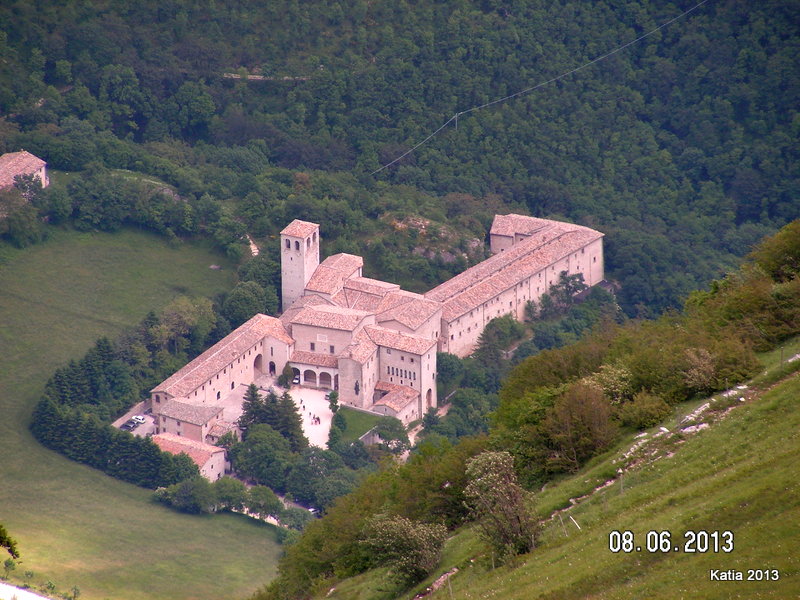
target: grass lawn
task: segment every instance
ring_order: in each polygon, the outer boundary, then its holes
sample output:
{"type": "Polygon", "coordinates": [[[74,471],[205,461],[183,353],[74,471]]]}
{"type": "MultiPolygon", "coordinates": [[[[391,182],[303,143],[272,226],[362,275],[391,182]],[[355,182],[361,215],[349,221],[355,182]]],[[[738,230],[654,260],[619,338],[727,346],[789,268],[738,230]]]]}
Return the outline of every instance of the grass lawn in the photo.
{"type": "Polygon", "coordinates": [[[376,425],[381,416],[372,414],[346,407],[340,407],[339,412],[344,416],[347,423],[347,427],[342,436],[342,442],[351,442],[358,439],[376,425]]]}
{"type": "Polygon", "coordinates": [[[127,326],[137,323],[150,309],[157,310],[179,294],[213,295],[232,286],[234,268],[225,258],[203,246],[185,244],[175,249],[156,236],[132,230],[111,234],[56,232],[48,242],[21,251],[0,247],[0,504],[0,520],[17,542],[22,558],[11,579],[21,584],[25,570],[35,573],[30,584],[38,587],[51,580],[62,593],[78,586],[82,598],[167,599],[243,598],[272,577],[280,550],[272,528],[235,515],[195,517],[180,514],[150,502],[151,492],[118,481],[38,446],[27,429],[30,413],[52,371],[72,358],[78,359],[101,334],[113,337],[127,326]],[[209,269],[210,264],[221,265],[219,270],[209,269]]]}

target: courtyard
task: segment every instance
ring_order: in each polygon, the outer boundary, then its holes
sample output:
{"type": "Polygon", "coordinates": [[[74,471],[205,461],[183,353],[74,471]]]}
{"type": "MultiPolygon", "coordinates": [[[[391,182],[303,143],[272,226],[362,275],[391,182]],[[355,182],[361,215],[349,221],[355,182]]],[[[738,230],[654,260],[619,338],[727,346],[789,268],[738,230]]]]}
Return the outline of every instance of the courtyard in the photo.
{"type": "MultiPolygon", "coordinates": [[[[310,444],[317,447],[326,448],[333,414],[330,410],[328,401],[324,397],[330,391],[296,385],[292,385],[288,390],[303,421],[303,431],[310,444]]],[[[262,393],[267,394],[271,387],[278,396],[282,395],[285,389],[277,385],[275,377],[261,376],[256,382],[262,393]]],[[[239,396],[239,415],[241,415],[241,402],[248,386],[238,386],[243,390],[239,396]]],[[[224,415],[225,420],[229,420],[227,411],[224,415]]]]}

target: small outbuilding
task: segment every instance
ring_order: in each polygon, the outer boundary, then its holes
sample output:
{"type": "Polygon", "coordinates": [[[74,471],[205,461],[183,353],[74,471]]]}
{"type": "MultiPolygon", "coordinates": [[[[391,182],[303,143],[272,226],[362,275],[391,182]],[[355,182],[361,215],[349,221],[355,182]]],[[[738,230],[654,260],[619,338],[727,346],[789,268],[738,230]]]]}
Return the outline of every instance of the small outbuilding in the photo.
{"type": "Polygon", "coordinates": [[[203,443],[170,433],[163,433],[151,436],[152,441],[163,451],[174,455],[187,454],[198,467],[202,476],[211,481],[215,481],[223,476],[226,470],[226,452],[224,448],[203,443]]]}
{"type": "Polygon", "coordinates": [[[3,154],[0,158],[0,190],[14,186],[16,176],[26,176],[33,175],[39,179],[43,188],[49,186],[49,181],[46,170],[47,162],[26,151],[21,151],[3,154]]]}

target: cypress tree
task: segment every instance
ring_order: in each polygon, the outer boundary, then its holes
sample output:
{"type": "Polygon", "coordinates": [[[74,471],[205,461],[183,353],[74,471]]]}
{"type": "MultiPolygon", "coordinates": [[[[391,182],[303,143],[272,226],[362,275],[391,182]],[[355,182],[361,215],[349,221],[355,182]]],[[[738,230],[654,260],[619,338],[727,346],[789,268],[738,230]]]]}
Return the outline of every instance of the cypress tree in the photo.
{"type": "Polygon", "coordinates": [[[293,452],[298,452],[308,447],[308,440],[305,438],[302,427],[302,419],[292,398],[288,392],[284,392],[278,404],[279,413],[278,411],[279,420],[277,429],[290,443],[293,452]]]}
{"type": "Polygon", "coordinates": [[[247,430],[249,426],[255,423],[261,422],[260,417],[264,409],[264,400],[259,393],[258,388],[254,383],[250,383],[243,399],[242,406],[243,412],[239,420],[239,427],[243,430],[247,430]]]}

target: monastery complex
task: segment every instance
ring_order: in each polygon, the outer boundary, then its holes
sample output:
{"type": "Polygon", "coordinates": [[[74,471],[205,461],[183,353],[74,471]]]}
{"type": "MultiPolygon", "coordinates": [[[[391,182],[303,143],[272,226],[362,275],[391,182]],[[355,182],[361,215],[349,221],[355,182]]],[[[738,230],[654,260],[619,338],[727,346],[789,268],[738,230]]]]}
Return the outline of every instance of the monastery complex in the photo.
{"type": "Polygon", "coordinates": [[[422,417],[428,408],[437,406],[436,379],[436,352],[447,352],[463,357],[472,352],[484,327],[494,318],[508,314],[522,321],[527,301],[536,301],[559,279],[560,273],[581,274],[589,287],[604,280],[602,234],[586,227],[519,215],[497,215],[490,231],[491,257],[422,295],[403,290],[398,285],[362,276],[363,258],[348,254],[336,254],[320,262],[320,226],[296,219],[281,232],[282,314],[279,318],[258,314],[153,389],[148,402],[156,420],[156,433],[185,437],[201,443],[214,443],[224,432],[235,430],[235,418],[226,418],[225,400],[253,382],[271,381],[288,364],[304,386],[338,391],[340,404],[396,417],[406,424],[422,417]]]}

